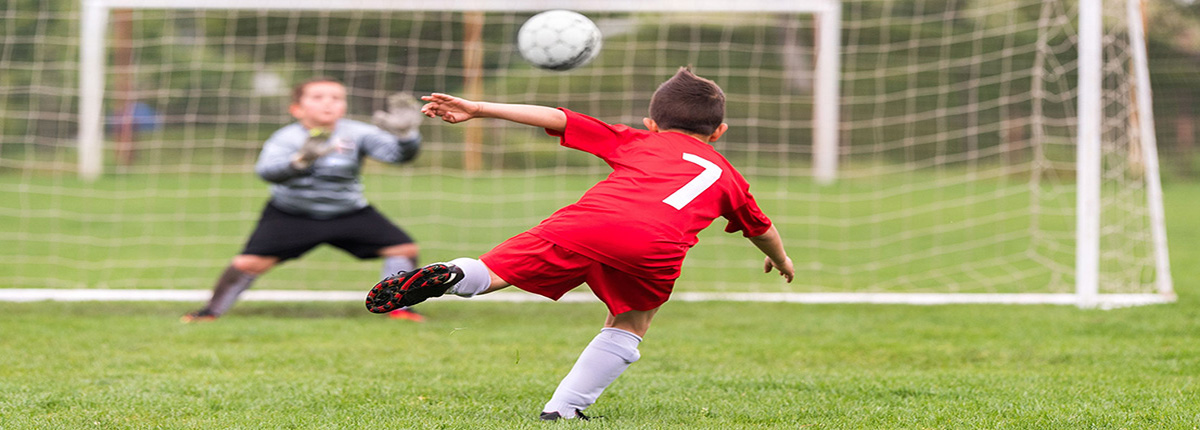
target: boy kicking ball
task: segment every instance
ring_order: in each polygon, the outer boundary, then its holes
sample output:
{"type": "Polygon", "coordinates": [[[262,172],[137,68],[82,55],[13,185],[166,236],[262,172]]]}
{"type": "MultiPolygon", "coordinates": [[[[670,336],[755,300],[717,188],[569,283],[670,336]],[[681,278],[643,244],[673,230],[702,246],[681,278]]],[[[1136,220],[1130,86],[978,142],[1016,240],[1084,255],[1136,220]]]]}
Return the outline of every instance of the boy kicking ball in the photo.
{"type": "Polygon", "coordinates": [[[535,227],[500,244],[477,259],[460,258],[387,277],[368,293],[367,308],[379,314],[450,293],[467,298],[512,286],[556,300],[584,282],[610,310],[602,329],[586,348],[541,411],[542,420],[588,418],[582,414],[629,365],[639,359],[638,347],[659,307],[667,301],[687,251],[698,241],[697,234],[719,216],[727,219],[726,232],[740,232],[766,255],[764,272],[775,269],[790,283],[795,271],[776,228],[759,209],[743,176],[708,143],[715,141],[729,128],[724,122],[724,93],[717,84],[682,68],[654,92],[649,109],[650,117],[642,120],[648,131],[608,123],[568,110],[541,106],[477,102],[437,93],[423,97],[422,113],[454,124],[476,118],[497,118],[542,128],[561,139],[561,145],[597,155],[613,168],[613,173],[587,191],[576,203],[562,208],[535,227]]]}

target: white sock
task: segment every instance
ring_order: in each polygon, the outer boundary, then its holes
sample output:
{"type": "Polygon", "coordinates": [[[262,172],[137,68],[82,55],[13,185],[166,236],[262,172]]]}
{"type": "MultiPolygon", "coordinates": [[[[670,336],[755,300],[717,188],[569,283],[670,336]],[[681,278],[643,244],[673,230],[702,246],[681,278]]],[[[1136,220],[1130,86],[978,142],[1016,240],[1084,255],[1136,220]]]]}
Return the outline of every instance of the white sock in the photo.
{"type": "Polygon", "coordinates": [[[577,410],[583,410],[592,405],[604,390],[632,363],[640,358],[638,346],[642,338],[628,331],[611,327],[603,329],[584,350],[570,372],[560,383],[549,402],[543,407],[543,412],[558,412],[562,418],[575,418],[577,410]]]}
{"type": "Polygon", "coordinates": [[[464,272],[464,279],[453,286],[448,292],[463,297],[471,297],[484,291],[491,285],[491,280],[490,271],[482,261],[476,259],[466,258],[457,258],[448,263],[458,267],[464,272]]]}
{"type": "Polygon", "coordinates": [[[394,275],[400,272],[405,272],[413,270],[415,267],[415,259],[402,256],[388,256],[384,258],[383,266],[381,272],[381,279],[394,275]]]}

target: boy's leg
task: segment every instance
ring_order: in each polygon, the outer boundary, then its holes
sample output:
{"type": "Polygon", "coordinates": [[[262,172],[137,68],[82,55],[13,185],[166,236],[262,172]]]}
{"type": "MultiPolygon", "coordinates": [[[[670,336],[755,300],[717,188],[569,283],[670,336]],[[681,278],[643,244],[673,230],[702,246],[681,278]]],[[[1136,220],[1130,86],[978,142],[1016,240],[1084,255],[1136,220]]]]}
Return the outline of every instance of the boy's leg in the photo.
{"type": "Polygon", "coordinates": [[[491,271],[483,262],[477,259],[465,258],[457,258],[448,263],[457,267],[464,273],[464,279],[450,288],[449,293],[468,298],[480,294],[485,294],[511,285],[491,271]]]}
{"type": "Polygon", "coordinates": [[[501,289],[518,282],[522,289],[557,300],[561,295],[584,282],[583,270],[594,265],[593,261],[528,233],[522,233],[498,245],[479,259],[462,258],[446,263],[431,264],[410,273],[388,277],[376,284],[367,295],[366,305],[369,311],[379,313],[413,304],[449,293],[469,297],[501,289]],[[506,268],[519,268],[520,272],[501,270],[506,268]]]}
{"type": "Polygon", "coordinates": [[[381,249],[378,254],[383,258],[383,263],[380,278],[384,278],[402,272],[412,271],[416,266],[418,254],[418,246],[412,242],[400,245],[396,245],[381,249]]]}
{"type": "Polygon", "coordinates": [[[257,277],[271,268],[280,260],[276,257],[252,255],[240,255],[235,258],[218,279],[214,287],[212,296],[207,305],[203,308],[185,315],[180,320],[184,322],[211,320],[221,316],[231,308],[241,293],[250,288],[257,277]]]}
{"type": "Polygon", "coordinates": [[[241,253],[233,258],[230,265],[222,274],[214,287],[213,296],[205,308],[182,316],[181,321],[186,322],[211,320],[223,314],[231,308],[240,294],[249,288],[256,278],[269,270],[279,263],[302,255],[325,240],[323,236],[325,222],[286,213],[269,202],[264,208],[257,224],[241,253]]]}
{"type": "Polygon", "coordinates": [[[658,308],[646,311],[629,311],[615,316],[609,315],[602,330],[583,351],[570,372],[560,383],[549,402],[544,407],[541,416],[543,420],[569,419],[583,417],[580,412],[593,404],[603,391],[634,362],[640,358],[638,347],[658,308]]]}
{"type": "Polygon", "coordinates": [[[461,258],[447,263],[434,263],[410,272],[390,276],[377,283],[367,295],[366,306],[369,311],[376,313],[382,313],[420,303],[430,298],[439,297],[447,293],[468,297],[502,288],[510,285],[492,273],[480,260],[461,258]],[[465,282],[462,288],[457,287],[465,282]]]}

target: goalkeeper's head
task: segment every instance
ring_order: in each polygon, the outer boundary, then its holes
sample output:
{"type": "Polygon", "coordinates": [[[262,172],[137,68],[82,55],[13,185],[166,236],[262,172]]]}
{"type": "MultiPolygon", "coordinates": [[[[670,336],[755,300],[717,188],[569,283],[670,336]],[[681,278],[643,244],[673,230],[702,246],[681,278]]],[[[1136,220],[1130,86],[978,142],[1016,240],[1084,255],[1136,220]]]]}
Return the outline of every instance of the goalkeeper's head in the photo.
{"type": "MultiPolygon", "coordinates": [[[[649,119],[656,125],[658,130],[675,130],[701,136],[719,135],[727,127],[723,123],[725,108],[725,97],[721,87],[711,80],[697,76],[687,67],[681,67],[675,75],[660,85],[652,96],[649,109],[649,119]]],[[[716,140],[715,137],[708,140],[716,140]]]]}
{"type": "Polygon", "coordinates": [[[345,116],[347,109],[347,91],[343,84],[333,78],[319,77],[307,80],[293,87],[291,104],[289,108],[289,113],[308,129],[332,129],[341,118],[345,116]]]}

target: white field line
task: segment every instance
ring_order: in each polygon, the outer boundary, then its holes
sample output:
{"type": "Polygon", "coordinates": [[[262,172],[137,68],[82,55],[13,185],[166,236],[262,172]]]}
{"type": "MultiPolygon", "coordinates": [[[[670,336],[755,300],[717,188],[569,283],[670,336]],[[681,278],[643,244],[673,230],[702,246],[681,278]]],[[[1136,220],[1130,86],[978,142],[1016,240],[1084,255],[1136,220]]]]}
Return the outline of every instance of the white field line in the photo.
{"type": "MultiPolygon", "coordinates": [[[[968,304],[1038,304],[1077,305],[1080,299],[1074,294],[1001,294],[873,293],[716,293],[680,292],[672,295],[671,300],[689,302],[721,301],[822,304],[845,303],[931,305],[968,304]]],[[[90,289],[0,289],[0,301],[19,302],[48,301],[174,301],[199,302],[208,300],[211,293],[205,290],[90,289]]],[[[331,302],[355,302],[365,300],[365,291],[249,290],[241,296],[241,300],[285,302],[322,301],[331,302]]],[[[1110,308],[1174,302],[1174,298],[1155,294],[1109,294],[1098,296],[1097,308],[1110,308]]],[[[548,302],[547,298],[518,291],[506,291],[475,297],[470,300],[502,302],[548,302]]],[[[597,302],[595,296],[588,292],[570,292],[559,300],[563,302],[597,302]]]]}

